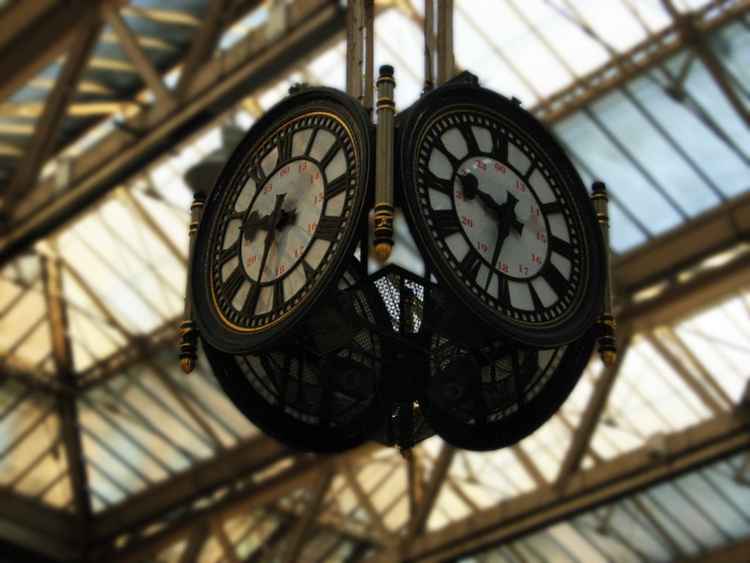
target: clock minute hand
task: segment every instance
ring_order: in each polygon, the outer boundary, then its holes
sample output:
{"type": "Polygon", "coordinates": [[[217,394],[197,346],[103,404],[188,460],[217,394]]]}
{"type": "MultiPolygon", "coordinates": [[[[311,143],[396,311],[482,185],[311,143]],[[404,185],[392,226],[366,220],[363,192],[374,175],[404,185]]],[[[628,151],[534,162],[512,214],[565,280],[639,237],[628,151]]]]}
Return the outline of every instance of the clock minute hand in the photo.
{"type": "Polygon", "coordinates": [[[264,247],[259,269],[258,280],[259,285],[262,281],[263,273],[269,250],[274,238],[274,235],[281,212],[281,208],[286,194],[277,194],[275,204],[273,211],[269,217],[270,221],[264,243],[264,247]]]}
{"type": "MultiPolygon", "coordinates": [[[[511,194],[508,194],[508,198],[504,204],[500,205],[495,202],[489,195],[485,194],[493,201],[493,209],[497,212],[498,220],[498,233],[491,263],[492,268],[497,268],[497,263],[500,253],[505,241],[510,233],[511,225],[509,214],[513,214],[515,205],[517,201],[511,194]]],[[[484,292],[488,290],[489,284],[493,275],[488,275],[485,284],[484,292]]]]}
{"type": "Polygon", "coordinates": [[[253,211],[247,218],[242,226],[243,235],[246,240],[251,241],[253,240],[260,229],[263,228],[268,229],[271,218],[271,214],[263,216],[260,216],[257,211],[253,211]]]}

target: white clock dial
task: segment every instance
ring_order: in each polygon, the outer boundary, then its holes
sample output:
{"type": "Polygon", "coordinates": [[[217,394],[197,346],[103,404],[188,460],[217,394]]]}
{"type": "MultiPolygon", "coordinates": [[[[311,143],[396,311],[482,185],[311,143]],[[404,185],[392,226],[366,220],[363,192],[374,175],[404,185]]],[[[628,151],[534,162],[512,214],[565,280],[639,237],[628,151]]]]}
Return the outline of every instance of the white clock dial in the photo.
{"type": "Polygon", "coordinates": [[[243,183],[236,193],[228,220],[224,222],[218,261],[218,282],[226,296],[229,315],[241,315],[251,318],[272,318],[283,312],[287,305],[303,294],[324,264],[332,247],[336,245],[350,209],[348,202],[352,195],[351,146],[333,120],[316,119],[307,127],[297,127],[276,136],[245,174],[243,183]]]}
{"type": "Polygon", "coordinates": [[[471,245],[493,269],[513,278],[528,279],[537,275],[545,262],[548,249],[548,236],[545,218],[531,188],[510,168],[494,159],[486,157],[475,157],[466,161],[459,167],[455,181],[453,195],[455,208],[463,230],[471,245]],[[513,210],[515,222],[507,237],[498,241],[498,232],[501,228],[494,210],[477,194],[466,193],[459,176],[473,175],[477,180],[478,190],[490,198],[499,207],[506,203],[510,196],[516,200],[513,210]],[[501,247],[497,261],[491,262],[499,244],[501,247]]]}

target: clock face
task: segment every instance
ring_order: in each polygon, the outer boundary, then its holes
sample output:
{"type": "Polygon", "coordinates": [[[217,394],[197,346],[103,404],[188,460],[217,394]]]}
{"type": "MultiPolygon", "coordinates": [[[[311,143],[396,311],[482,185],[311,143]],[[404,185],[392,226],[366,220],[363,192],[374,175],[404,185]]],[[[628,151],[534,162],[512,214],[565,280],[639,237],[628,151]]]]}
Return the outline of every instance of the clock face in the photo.
{"type": "Polygon", "coordinates": [[[418,237],[436,266],[437,274],[481,316],[514,338],[536,345],[557,345],[578,337],[590,326],[601,303],[601,257],[602,249],[595,219],[584,188],[570,163],[545,130],[510,102],[485,90],[470,88],[486,93],[492,104],[435,104],[435,112],[414,113],[420,118],[405,130],[414,134],[404,170],[406,186],[415,186],[406,192],[407,208],[411,212],[418,237]]]}
{"type": "Polygon", "coordinates": [[[336,106],[323,104],[304,105],[297,103],[275,120],[269,119],[281,112],[273,110],[253,128],[231,159],[207,203],[196,245],[195,301],[204,308],[201,317],[210,319],[200,334],[218,348],[236,352],[249,350],[273,332],[288,328],[287,321],[309,304],[329,285],[354,241],[354,230],[362,211],[366,182],[366,127],[336,106]],[[256,136],[257,129],[269,121],[273,123],[256,136]]]}
{"type": "Polygon", "coordinates": [[[570,344],[554,348],[539,348],[520,346],[505,340],[485,345],[478,349],[467,348],[438,334],[432,337],[430,376],[420,403],[430,424],[440,436],[456,447],[477,450],[489,450],[512,445],[535,431],[557,411],[569,395],[582,374],[594,348],[595,336],[591,329],[580,339],[570,344]]]}
{"type": "Polygon", "coordinates": [[[345,271],[336,281],[336,299],[325,306],[324,316],[335,325],[337,345],[333,348],[319,345],[320,341],[310,336],[316,332],[314,328],[299,332],[291,344],[267,352],[235,354],[224,353],[208,345],[204,346],[206,355],[221,386],[239,410],[266,433],[297,449],[324,452],[341,451],[358,445],[369,438],[387,417],[388,403],[382,400],[382,361],[384,344],[380,336],[367,322],[367,314],[377,308],[377,295],[365,285],[359,285],[363,277],[362,266],[352,257],[345,271]]]}

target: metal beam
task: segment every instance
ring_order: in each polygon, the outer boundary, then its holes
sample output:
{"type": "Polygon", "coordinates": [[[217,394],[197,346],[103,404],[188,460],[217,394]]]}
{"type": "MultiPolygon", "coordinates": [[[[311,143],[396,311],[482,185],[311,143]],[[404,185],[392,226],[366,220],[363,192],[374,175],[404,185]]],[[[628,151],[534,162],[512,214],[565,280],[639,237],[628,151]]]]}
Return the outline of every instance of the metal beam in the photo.
{"type": "Polygon", "coordinates": [[[344,27],[344,11],[338,4],[324,0],[308,0],[291,11],[287,29],[281,38],[267,39],[263,33],[253,33],[222,56],[208,62],[195,76],[185,96],[173,107],[155,106],[129,121],[123,129],[112,133],[75,161],[71,180],[66,189],[55,192],[52,179],[37,185],[33,193],[13,217],[9,231],[0,245],[0,267],[17,256],[36,240],[49,234],[75,217],[90,205],[174,147],[214,122],[220,113],[246,97],[268,86],[306,58],[315,57],[344,27]]]}
{"type": "Polygon", "coordinates": [[[6,99],[40,72],[72,45],[81,27],[94,18],[98,19],[99,5],[111,0],[70,0],[64,3],[55,2],[52,8],[40,14],[38,9],[49,2],[39,0],[34,2],[22,2],[11,8],[11,12],[0,21],[0,28],[5,32],[16,32],[12,38],[7,39],[0,53],[0,75],[3,79],[0,83],[0,102],[6,99]]]}
{"type": "MultiPolygon", "coordinates": [[[[531,109],[536,116],[549,124],[557,123],[579,110],[590,105],[598,99],[618,89],[635,78],[665,63],[671,57],[690,46],[683,38],[678,24],[674,24],[655,34],[599,68],[583,76],[531,109]]],[[[695,25],[701,34],[706,35],[722,27],[747,15],[750,11],[750,5],[746,2],[737,2],[730,5],[724,0],[713,0],[694,13],[695,25]]]]}
{"type": "Polygon", "coordinates": [[[164,83],[160,74],[142,48],[136,35],[124,20],[119,12],[118,8],[107,5],[102,10],[104,18],[114,31],[125,53],[136,69],[146,85],[162,104],[170,104],[173,100],[173,96],[164,83]]]}
{"type": "Polygon", "coordinates": [[[405,545],[417,535],[421,534],[425,527],[446,477],[456,451],[454,447],[444,442],[430,472],[430,477],[424,488],[424,495],[416,511],[409,524],[409,532],[404,540],[405,545]]]}
{"type": "Polygon", "coordinates": [[[146,225],[166,248],[170,251],[174,258],[184,266],[187,266],[187,256],[185,251],[179,247],[169,235],[163,229],[158,222],[136,197],[131,191],[123,187],[116,192],[126,204],[132,207],[138,216],[146,225]]]}
{"type": "Polygon", "coordinates": [[[268,557],[274,553],[287,534],[291,526],[290,521],[280,521],[276,527],[262,544],[258,545],[254,551],[249,554],[244,563],[261,563],[264,561],[268,561],[268,557]]]}
{"type": "Polygon", "coordinates": [[[218,540],[224,554],[224,559],[230,563],[240,563],[233,545],[226,532],[222,523],[215,519],[211,526],[218,540]]]}
{"type": "MultiPolygon", "coordinates": [[[[383,446],[368,444],[346,453],[335,456],[307,456],[297,460],[292,466],[272,476],[226,494],[211,505],[204,507],[194,507],[177,515],[157,532],[145,537],[138,537],[129,544],[115,548],[105,545],[96,551],[101,560],[110,559],[120,561],[139,561],[168,546],[183,536],[196,525],[209,524],[213,518],[227,519],[237,514],[264,506],[298,489],[311,486],[320,479],[321,471],[326,471],[335,465],[354,459],[360,459],[383,446]]],[[[150,491],[145,491],[140,497],[151,504],[150,514],[152,518],[164,514],[165,510],[160,499],[149,500],[150,491]]],[[[122,527],[125,522],[108,519],[108,528],[114,535],[123,529],[134,529],[133,525],[126,528],[122,527]]],[[[216,487],[204,487],[204,494],[208,495],[216,490],[216,487]]],[[[224,458],[213,460],[210,464],[221,467],[224,458]]],[[[139,519],[140,526],[146,528],[149,520],[139,519]]],[[[129,500],[130,512],[138,510],[129,500]]],[[[171,487],[171,481],[164,484],[162,491],[171,487]]],[[[242,475],[250,476],[252,470],[248,470],[242,475]]],[[[117,511],[117,506],[108,512],[117,511]]],[[[190,478],[184,480],[189,484],[190,478]]]]}
{"type": "Polygon", "coordinates": [[[280,559],[282,563],[293,563],[299,560],[304,546],[309,538],[313,525],[321,509],[325,497],[328,491],[334,476],[333,468],[330,468],[322,474],[312,490],[312,494],[308,504],[305,508],[304,513],[290,533],[290,537],[284,545],[283,553],[280,559]]]}
{"type": "Polygon", "coordinates": [[[55,4],[55,0],[39,0],[35,2],[22,4],[18,2],[7,4],[0,10],[0,50],[10,41],[29,31],[29,26],[36,22],[55,4]]]}
{"type": "Polygon", "coordinates": [[[661,541],[666,545],[670,552],[672,557],[684,556],[685,552],[681,545],[675,540],[659,519],[655,517],[651,510],[639,496],[635,495],[630,500],[635,509],[644,517],[650,527],[654,530],[661,541]]]}
{"type": "Polygon", "coordinates": [[[290,451],[276,441],[264,436],[258,436],[232,449],[222,452],[221,456],[200,463],[187,471],[131,497],[126,501],[103,512],[92,525],[94,535],[99,542],[106,541],[124,530],[131,530],[144,523],[153,521],[172,509],[182,506],[188,506],[193,500],[232,483],[243,476],[247,476],[290,455],[290,451]]]}
{"type": "MultiPolygon", "coordinates": [[[[49,320],[51,348],[58,378],[65,387],[76,388],[76,383],[67,314],[63,296],[62,264],[59,258],[46,256],[42,260],[42,277],[45,290],[49,320]]],[[[73,493],[75,511],[83,536],[88,530],[92,515],[92,507],[84,455],[79,427],[79,417],[75,396],[61,395],[57,399],[60,418],[60,426],[73,493]]]]}
{"type": "Polygon", "coordinates": [[[695,19],[692,13],[680,14],[671,0],[662,0],[662,4],[672,18],[674,23],[679,29],[683,41],[691,46],[711,75],[718,87],[737,114],[746,124],[750,127],[750,113],[742,100],[730,82],[722,65],[697,27],[695,19]]]}
{"type": "Polygon", "coordinates": [[[529,455],[524,450],[520,443],[511,446],[511,451],[522,466],[527,474],[533,481],[537,487],[541,487],[547,484],[547,482],[544,476],[529,455]]]}
{"type": "Polygon", "coordinates": [[[31,550],[59,560],[76,560],[80,557],[82,540],[78,530],[68,513],[48,507],[39,502],[2,490],[0,494],[0,538],[31,550]]]}
{"type": "MultiPolygon", "coordinates": [[[[120,131],[107,138],[88,154],[83,155],[75,167],[77,174],[63,196],[48,200],[52,192],[50,183],[39,184],[37,194],[13,219],[13,230],[0,245],[0,267],[36,240],[59,227],[114,186],[157,158],[159,154],[183,140],[212,119],[202,113],[208,106],[220,110],[236,102],[235,96],[227,94],[253,73],[261,84],[271,65],[266,63],[275,57],[283,60],[276,75],[283,71],[288,57],[277,55],[289,44],[307,40],[306,48],[299,49],[298,53],[313,53],[337,32],[344,29],[344,17],[341,11],[323,0],[309,1],[292,10],[292,27],[309,29],[310,37],[289,32],[283,41],[278,41],[269,49],[259,48],[258,34],[254,34],[234,48],[228,56],[209,63],[197,74],[188,96],[192,102],[186,110],[180,108],[169,115],[146,116],[130,129],[140,132],[136,142],[126,133],[120,131]],[[322,23],[332,11],[336,12],[335,22],[322,23]],[[263,68],[263,72],[246,71],[248,67],[263,68]],[[168,143],[162,142],[166,137],[171,137],[168,143]]],[[[646,40],[630,53],[622,56],[636,61],[624,66],[621,61],[612,61],[550,98],[556,108],[539,116],[551,123],[578,109],[596,97],[613,91],[629,80],[661,63],[681,48],[676,27],[646,40]],[[620,69],[626,67],[633,70],[623,75],[620,69]]],[[[737,3],[720,11],[713,8],[721,2],[715,0],[700,12],[702,33],[709,33],[745,15],[750,9],[747,3],[737,3]]],[[[245,82],[244,96],[248,94],[245,82]]]]}
{"type": "Polygon", "coordinates": [[[680,377],[688,387],[714,416],[719,414],[724,410],[722,406],[714,396],[710,394],[704,385],[683,362],[657,335],[651,333],[646,336],[649,343],[653,346],[669,365],[680,377]]]}
{"type": "Polygon", "coordinates": [[[630,338],[627,334],[620,344],[620,350],[614,365],[603,369],[596,382],[595,387],[559,469],[556,482],[560,486],[564,486],[577,472],[586,453],[615,383],[621,366],[627,353],[630,338]]]}
{"type": "Polygon", "coordinates": [[[210,534],[208,526],[198,526],[190,535],[185,548],[180,556],[179,563],[197,563],[201,552],[210,534]]]}
{"type": "Polygon", "coordinates": [[[572,477],[567,488],[563,490],[553,484],[519,496],[447,526],[440,530],[414,539],[403,556],[410,561],[441,561],[474,551],[489,545],[508,542],[520,536],[639,491],[750,447],[750,412],[737,412],[719,417],[665,437],[663,454],[656,454],[648,445],[615,458],[601,465],[578,473],[572,477]]]}
{"type": "Polygon", "coordinates": [[[177,98],[182,97],[187,91],[196,73],[203,64],[211,58],[221,35],[223,19],[226,15],[229,0],[209,0],[207,9],[202,19],[203,23],[192,39],[190,49],[181,66],[180,74],[175,91],[177,98]]]}
{"type": "Polygon", "coordinates": [[[736,563],[747,560],[748,554],[750,554],[750,539],[746,539],[737,542],[730,545],[718,547],[714,549],[690,558],[681,559],[678,563],[736,563]]]}
{"type": "Polygon", "coordinates": [[[375,507],[370,497],[360,483],[354,470],[350,464],[343,464],[340,468],[347,483],[354,493],[361,506],[367,514],[370,522],[380,540],[385,544],[392,543],[391,534],[385,525],[381,516],[375,507]]]}
{"type": "Polygon", "coordinates": [[[743,194],[689,221],[646,244],[616,259],[614,264],[616,285],[623,295],[631,295],[643,288],[674,276],[682,270],[695,265],[699,261],[716,253],[731,247],[750,238],[750,194],[743,194]]]}
{"type": "Polygon", "coordinates": [[[5,213],[10,213],[19,195],[33,188],[44,164],[52,153],[69,104],[76,94],[78,82],[89,60],[89,56],[96,44],[101,28],[101,24],[95,12],[80,23],[73,43],[65,55],[65,61],[52,89],[45,102],[43,113],[34,125],[34,133],[29,145],[25,147],[23,157],[15,171],[7,190],[3,192],[1,202],[5,213]]]}
{"type": "Polygon", "coordinates": [[[624,305],[617,315],[618,326],[627,327],[632,332],[649,330],[662,325],[672,324],[688,315],[696,313],[736,293],[741,288],[750,286],[750,253],[746,253],[725,264],[697,274],[684,282],[666,285],[656,296],[624,305]]]}

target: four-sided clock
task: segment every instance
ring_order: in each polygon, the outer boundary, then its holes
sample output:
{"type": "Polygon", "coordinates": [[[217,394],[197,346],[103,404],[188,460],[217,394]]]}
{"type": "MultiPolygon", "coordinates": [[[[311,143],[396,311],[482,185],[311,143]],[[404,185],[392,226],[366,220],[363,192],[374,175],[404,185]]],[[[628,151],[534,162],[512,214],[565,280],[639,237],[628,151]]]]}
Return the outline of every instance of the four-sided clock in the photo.
{"type": "Polygon", "coordinates": [[[579,175],[549,132],[519,105],[491,91],[460,80],[427,94],[411,108],[402,128],[402,173],[403,196],[417,242],[435,267],[435,275],[480,317],[510,338],[534,346],[559,346],[579,338],[591,327],[602,306],[604,274],[603,246],[595,215],[579,175]]]}
{"type": "Polygon", "coordinates": [[[363,213],[366,192],[370,182],[370,150],[369,117],[361,106],[343,93],[327,88],[307,88],[283,100],[256,122],[231,156],[208,199],[196,239],[192,271],[194,310],[201,337],[216,349],[229,353],[244,353],[269,346],[281,336],[290,333],[307,312],[334,286],[352,249],[363,213]]]}
{"type": "Polygon", "coordinates": [[[551,134],[518,104],[463,78],[430,92],[400,116],[398,138],[399,196],[426,267],[425,277],[398,286],[364,275],[365,267],[352,256],[360,238],[367,202],[371,204],[373,147],[369,113],[344,93],[325,88],[305,88],[280,102],[254,124],[228,161],[208,198],[195,238],[190,271],[193,313],[207,357],[219,381],[236,406],[267,433],[299,448],[328,452],[349,448],[394,425],[407,437],[416,399],[425,419],[443,438],[462,448],[487,449],[512,444],[537,428],[561,405],[581,375],[593,347],[593,324],[603,305],[605,250],[598,223],[579,175],[551,134]]]}

